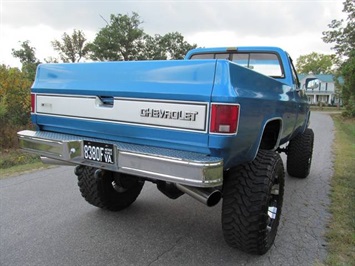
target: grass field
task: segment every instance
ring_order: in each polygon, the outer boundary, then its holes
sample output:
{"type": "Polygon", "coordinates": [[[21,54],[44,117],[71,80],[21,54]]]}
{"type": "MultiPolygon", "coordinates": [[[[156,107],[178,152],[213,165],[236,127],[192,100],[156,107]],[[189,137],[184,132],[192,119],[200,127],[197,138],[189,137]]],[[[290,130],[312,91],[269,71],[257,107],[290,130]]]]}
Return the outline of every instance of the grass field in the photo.
{"type": "Polygon", "coordinates": [[[334,171],[334,175],[331,182],[331,203],[330,210],[332,217],[326,235],[328,242],[328,249],[329,253],[326,261],[326,265],[355,265],[355,119],[345,119],[338,115],[332,115],[335,125],[336,130],[333,148],[335,154],[334,171]]]}

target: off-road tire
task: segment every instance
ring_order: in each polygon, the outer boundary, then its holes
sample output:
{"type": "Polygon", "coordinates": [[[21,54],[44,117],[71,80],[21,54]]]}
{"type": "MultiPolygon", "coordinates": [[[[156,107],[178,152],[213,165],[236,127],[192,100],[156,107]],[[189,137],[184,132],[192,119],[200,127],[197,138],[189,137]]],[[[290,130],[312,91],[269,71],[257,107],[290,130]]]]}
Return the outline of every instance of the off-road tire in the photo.
{"type": "Polygon", "coordinates": [[[97,171],[97,169],[92,167],[81,166],[76,169],[75,173],[78,177],[78,184],[81,194],[87,202],[97,207],[113,211],[119,211],[128,207],[134,202],[140,193],[144,184],[144,182],[133,176],[107,171],[97,171]],[[124,185],[120,184],[124,182],[124,185]]]}
{"type": "Polygon", "coordinates": [[[284,189],[284,180],[285,174],[282,160],[279,154],[272,151],[260,150],[253,161],[229,170],[225,177],[223,187],[222,222],[222,227],[225,240],[229,245],[251,254],[265,254],[270,248],[274,242],[276,235],[281,213],[284,189]]]}
{"type": "Polygon", "coordinates": [[[290,176],[298,178],[306,178],[309,174],[312,160],[314,137],[314,133],[312,129],[308,128],[303,133],[298,135],[293,139],[289,143],[287,153],[287,171],[290,176]]]}

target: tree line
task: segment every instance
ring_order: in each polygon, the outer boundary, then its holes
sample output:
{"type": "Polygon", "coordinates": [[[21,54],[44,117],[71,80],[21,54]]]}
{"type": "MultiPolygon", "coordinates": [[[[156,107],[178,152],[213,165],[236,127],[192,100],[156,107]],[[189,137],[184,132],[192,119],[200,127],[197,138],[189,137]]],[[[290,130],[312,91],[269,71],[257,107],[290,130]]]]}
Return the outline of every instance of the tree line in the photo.
{"type": "Polygon", "coordinates": [[[354,0],[345,0],[343,3],[343,12],[347,14],[346,20],[332,20],[330,24],[328,24],[329,30],[323,32],[323,42],[334,44],[332,49],[336,52],[335,57],[338,68],[335,73],[336,78],[342,76],[344,80],[344,84],[337,84],[340,89],[340,94],[342,98],[344,106],[346,110],[343,115],[353,117],[355,117],[355,4],[354,0]]]}
{"type": "MultiPolygon", "coordinates": [[[[69,62],[75,63],[85,59],[95,61],[121,61],[144,60],[155,60],[182,59],[188,50],[198,47],[197,45],[188,43],[180,32],[171,32],[164,35],[156,34],[152,36],[146,33],[141,26],[143,22],[137,13],[133,12],[131,15],[111,14],[109,22],[105,20],[106,26],[100,29],[92,42],[88,42],[84,32],[75,28],[71,34],[65,32],[62,36],[60,40],[55,40],[51,42],[53,49],[58,52],[60,58],[49,57],[43,60],[48,63],[69,62]]],[[[12,49],[12,55],[20,60],[22,64],[22,71],[26,73],[28,77],[34,79],[35,69],[40,62],[35,55],[35,48],[30,46],[29,41],[23,41],[19,50],[12,49]]]]}

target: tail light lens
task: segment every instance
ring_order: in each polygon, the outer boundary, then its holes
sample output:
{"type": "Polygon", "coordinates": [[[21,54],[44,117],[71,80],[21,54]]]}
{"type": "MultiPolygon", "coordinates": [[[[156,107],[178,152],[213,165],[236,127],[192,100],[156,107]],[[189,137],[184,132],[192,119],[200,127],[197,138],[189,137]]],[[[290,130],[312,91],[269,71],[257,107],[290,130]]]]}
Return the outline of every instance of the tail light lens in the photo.
{"type": "Polygon", "coordinates": [[[36,95],[35,94],[31,94],[31,113],[35,113],[35,105],[36,95]]]}
{"type": "Polygon", "coordinates": [[[210,133],[232,134],[237,132],[240,105],[236,105],[228,104],[230,105],[222,104],[212,104],[211,112],[210,133]]]}

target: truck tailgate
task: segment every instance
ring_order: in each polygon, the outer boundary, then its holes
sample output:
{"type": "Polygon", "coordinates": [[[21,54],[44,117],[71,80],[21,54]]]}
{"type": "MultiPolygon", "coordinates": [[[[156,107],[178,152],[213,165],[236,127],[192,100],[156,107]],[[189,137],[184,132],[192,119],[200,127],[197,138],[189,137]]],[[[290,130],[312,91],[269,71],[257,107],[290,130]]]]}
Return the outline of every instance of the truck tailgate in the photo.
{"type": "Polygon", "coordinates": [[[109,140],[199,152],[208,153],[208,137],[207,130],[209,115],[209,105],[215,77],[216,60],[193,61],[158,61],[87,63],[63,64],[45,64],[38,67],[36,79],[32,89],[34,103],[32,117],[33,122],[38,125],[41,130],[109,140]]]}

